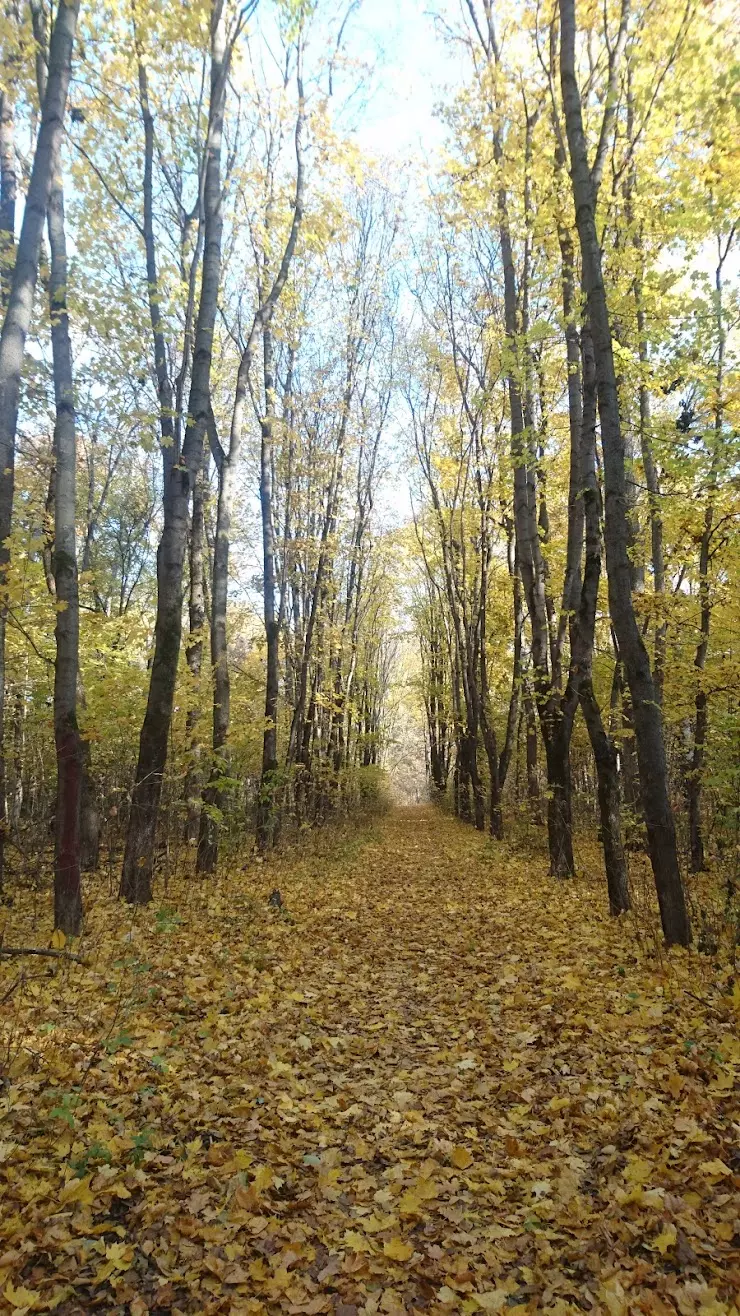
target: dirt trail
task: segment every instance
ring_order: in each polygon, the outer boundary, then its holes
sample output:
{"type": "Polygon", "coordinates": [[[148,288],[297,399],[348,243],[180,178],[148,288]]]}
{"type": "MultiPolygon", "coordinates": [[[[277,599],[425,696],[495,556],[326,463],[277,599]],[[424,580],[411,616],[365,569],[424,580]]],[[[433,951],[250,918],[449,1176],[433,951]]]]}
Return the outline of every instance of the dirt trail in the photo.
{"type": "Polygon", "coordinates": [[[358,832],[315,833],[299,851],[207,884],[182,883],[124,933],[112,899],[94,901],[86,947],[91,966],[56,978],[48,999],[23,998],[16,1018],[0,1167],[0,1289],[11,1312],[19,1287],[37,1297],[28,1310],[152,1312],[358,1313],[593,1312],[729,1316],[740,1285],[739,1200],[736,1000],[720,992],[699,956],[639,949],[633,924],[610,922],[597,878],[556,885],[546,875],[544,858],[501,847],[429,809],[400,810],[358,832]],[[266,898],[278,886],[283,909],[270,912],[266,898]]]}

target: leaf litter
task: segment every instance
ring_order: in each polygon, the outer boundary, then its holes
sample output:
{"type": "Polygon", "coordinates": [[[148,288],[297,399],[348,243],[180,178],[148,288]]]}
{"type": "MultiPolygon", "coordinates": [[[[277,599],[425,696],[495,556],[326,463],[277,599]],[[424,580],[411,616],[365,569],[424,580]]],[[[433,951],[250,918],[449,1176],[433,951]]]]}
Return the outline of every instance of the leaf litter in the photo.
{"type": "MultiPolygon", "coordinates": [[[[86,964],[55,960],[20,969],[17,960],[0,962],[4,1080],[0,1098],[0,1309],[7,1312],[252,1313],[368,1313],[585,1312],[658,1316],[737,1316],[740,1287],[739,991],[728,975],[694,952],[662,953],[628,921],[611,921],[597,877],[557,884],[547,877],[544,857],[492,843],[436,811],[400,810],[359,831],[328,830],[261,866],[251,860],[211,883],[180,880],[156,906],[130,914],[99,889],[90,891],[86,935],[74,948],[86,964]]],[[[4,915],[6,944],[49,945],[52,933],[27,892],[4,915]]]]}

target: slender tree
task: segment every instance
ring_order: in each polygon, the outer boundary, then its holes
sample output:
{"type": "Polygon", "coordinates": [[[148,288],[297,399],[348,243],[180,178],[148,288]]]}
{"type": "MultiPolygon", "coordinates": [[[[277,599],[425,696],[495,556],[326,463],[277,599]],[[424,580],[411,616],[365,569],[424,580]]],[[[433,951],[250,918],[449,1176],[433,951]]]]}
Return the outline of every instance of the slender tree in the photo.
{"type": "MultiPolygon", "coordinates": [[[[200,295],[195,330],[187,424],[181,450],[165,454],[164,526],[157,556],[157,610],[154,651],[146,712],[141,733],[119,894],[131,903],[146,903],[151,899],[157,823],[173,708],[182,628],[182,592],[190,497],[202,463],[204,438],[211,408],[210,378],[221,264],[222,226],[221,148],[229,65],[234,42],[245,16],[241,15],[228,34],[223,0],[214,0],[210,17],[210,91],[203,187],[204,236],[200,295]]],[[[166,383],[167,368],[156,308],[151,311],[160,394],[172,391],[166,383]]],[[[145,133],[150,140],[153,132],[141,59],[139,69],[145,133]]],[[[153,252],[153,223],[150,216],[144,227],[147,235],[147,264],[156,281],[153,252]]],[[[145,160],[150,174],[145,179],[145,207],[151,212],[151,149],[147,140],[145,160]]]]}
{"type": "MultiPolygon", "coordinates": [[[[668,792],[667,771],[660,712],[647,651],[636,620],[632,598],[629,525],[627,510],[624,450],[611,331],[596,222],[594,181],[589,164],[576,67],[576,29],[575,0],[559,0],[561,29],[560,62],[561,87],[570,158],[573,193],[589,316],[593,337],[605,480],[605,541],[610,610],[631,695],[635,722],[643,806],[664,934],[669,944],[689,945],[691,931],[678,861],[674,821],[668,792]]],[[[623,0],[620,34],[615,49],[626,40],[630,0],[623,0]]]]}
{"type": "MultiPolygon", "coordinates": [[[[19,406],[21,376],[27,334],[30,326],[42,238],[55,171],[59,157],[79,6],[78,0],[60,0],[50,39],[48,74],[33,162],[0,337],[0,585],[5,586],[9,561],[8,538],[11,532],[14,495],[15,445],[19,406]]],[[[0,779],[0,793],[4,799],[5,648],[6,614],[4,608],[0,612],[0,759],[3,763],[0,779]]],[[[0,835],[0,886],[3,874],[5,817],[0,835]]]]}
{"type": "MultiPolygon", "coordinates": [[[[55,403],[55,419],[52,460],[54,500],[53,574],[56,617],[55,636],[54,724],[57,768],[54,903],[55,926],[68,935],[78,935],[82,919],[80,828],[84,755],[77,714],[79,674],[79,602],[76,540],[76,480],[77,454],[73,365],[67,297],[67,252],[64,206],[64,191],[60,138],[54,160],[47,220],[50,258],[48,287],[55,403]]],[[[31,2],[34,35],[37,45],[37,69],[39,100],[43,104],[47,81],[45,17],[37,0],[31,2]]]]}

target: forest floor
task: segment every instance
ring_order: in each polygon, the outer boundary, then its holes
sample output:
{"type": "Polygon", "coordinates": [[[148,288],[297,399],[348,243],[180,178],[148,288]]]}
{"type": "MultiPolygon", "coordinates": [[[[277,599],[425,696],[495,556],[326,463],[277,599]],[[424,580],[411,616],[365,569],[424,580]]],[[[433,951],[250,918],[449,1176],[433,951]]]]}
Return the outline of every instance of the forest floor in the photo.
{"type": "MultiPolygon", "coordinates": [[[[86,934],[73,949],[87,961],[0,959],[3,1085],[0,1091],[0,1311],[170,1313],[417,1313],[536,1312],[722,1316],[737,1313],[740,1288],[739,986],[705,954],[661,951],[649,915],[609,920],[602,881],[595,874],[557,885],[547,877],[544,853],[494,843],[431,809],[399,810],[355,829],[327,829],[261,866],[252,859],[210,883],[181,880],[143,912],[121,909],[101,878],[87,893],[86,934]],[[282,909],[267,903],[273,887],[281,889],[282,909]]],[[[49,895],[23,892],[0,915],[6,945],[50,945],[49,895]]]]}

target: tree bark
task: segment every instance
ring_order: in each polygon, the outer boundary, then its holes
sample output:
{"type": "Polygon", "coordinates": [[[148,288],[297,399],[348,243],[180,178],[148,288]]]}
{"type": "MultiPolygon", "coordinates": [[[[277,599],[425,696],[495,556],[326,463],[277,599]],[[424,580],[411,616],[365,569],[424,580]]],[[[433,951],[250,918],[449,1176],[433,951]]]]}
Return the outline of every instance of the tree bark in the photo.
{"type": "Polygon", "coordinates": [[[185,841],[192,845],[197,841],[200,829],[202,774],[202,749],[199,725],[201,717],[200,698],[206,616],[204,574],[204,494],[205,472],[202,466],[194,483],[189,550],[189,630],[186,655],[192,686],[192,702],[186,717],[186,737],[188,745],[189,761],[184,790],[186,808],[185,841]]]}
{"type": "Polygon", "coordinates": [[[617,748],[606,731],[593,688],[592,675],[596,614],[601,573],[602,531],[602,503],[596,463],[596,379],[593,347],[589,323],[585,318],[581,335],[582,381],[581,471],[580,475],[585,523],[585,561],[578,609],[571,623],[571,666],[564,701],[566,716],[570,714],[572,694],[578,696],[588,731],[597,773],[601,836],[604,856],[610,912],[615,915],[630,908],[626,860],[622,836],[617,748]]]}
{"type": "Polygon", "coordinates": [[[580,682],[580,703],[588,731],[596,768],[601,837],[604,856],[610,914],[617,915],[630,909],[630,903],[626,859],[622,835],[618,759],[615,745],[606,732],[600,710],[594,694],[590,675],[580,682]]]}
{"type": "Polygon", "coordinates": [[[718,241],[718,262],[715,273],[715,304],[717,328],[717,358],[715,380],[714,420],[710,469],[699,556],[699,588],[700,616],[699,637],[694,660],[696,680],[694,741],[686,784],[689,813],[689,841],[691,870],[695,873],[705,871],[706,863],[702,818],[702,779],[709,723],[708,697],[703,678],[708,652],[712,610],[712,601],[709,575],[712,554],[711,545],[714,532],[714,515],[719,459],[723,444],[724,404],[723,396],[726,340],[723,300],[723,269],[735,235],[733,227],[723,253],[721,237],[718,241]]]}
{"type": "Polygon", "coordinates": [[[17,185],[15,165],[14,132],[14,106],[10,88],[6,86],[0,92],[0,297],[3,310],[7,304],[11,286],[14,244],[17,185]]]}
{"type": "MultiPolygon", "coordinates": [[[[76,542],[76,432],[72,352],[67,303],[67,258],[60,140],[54,163],[47,218],[50,254],[49,303],[56,416],[54,434],[54,531],[53,568],[56,621],[55,630],[54,728],[57,770],[55,825],[54,926],[70,936],[80,935],[82,920],[81,865],[80,837],[82,786],[85,758],[77,717],[77,696],[79,677],[79,605],[76,542]]],[[[44,18],[36,2],[32,6],[34,32],[41,57],[45,47],[44,18]]],[[[42,60],[38,58],[39,98],[43,101],[48,76],[42,60]]]]}
{"type": "Polygon", "coordinates": [[[527,787],[527,797],[532,821],[541,826],[543,821],[538,769],[538,724],[534,702],[528,682],[524,694],[523,709],[526,733],[525,738],[525,752],[527,787]]]}
{"type": "MultiPolygon", "coordinates": [[[[25,343],[31,320],[43,229],[46,219],[56,160],[59,156],[79,6],[79,0],[61,0],[51,35],[47,83],[41,111],[41,119],[12,276],[10,281],[0,342],[0,585],[5,588],[9,559],[8,539],[12,526],[14,488],[15,444],[25,343]]],[[[5,711],[5,608],[0,613],[0,796],[5,797],[4,729],[5,711]]],[[[4,809],[0,831],[0,888],[3,876],[5,822],[4,809]]]]}
{"type": "Polygon", "coordinates": [[[651,858],[664,934],[668,944],[688,945],[692,938],[678,861],[674,822],[668,793],[666,760],[661,720],[649,658],[638,627],[632,602],[624,452],[611,333],[595,214],[595,190],[587,156],[580,97],[575,68],[575,0],[560,0],[561,37],[560,66],[562,92],[571,162],[571,174],[590,325],[593,334],[604,467],[605,497],[605,540],[610,610],[633,702],[643,802],[651,858]]]}
{"type": "Polygon", "coordinates": [[[75,531],[76,444],[71,349],[66,304],[66,254],[64,238],[63,197],[60,183],[52,188],[49,211],[49,232],[52,257],[51,283],[53,364],[56,407],[55,435],[56,471],[54,569],[56,596],[54,719],[57,768],[54,901],[55,925],[68,935],[80,934],[82,911],[80,871],[80,818],[83,763],[82,745],[77,718],[77,691],[79,648],[79,607],[75,531]]]}
{"type": "MultiPolygon", "coordinates": [[[[183,574],[188,525],[189,502],[203,459],[203,440],[210,409],[210,376],[221,265],[222,228],[221,145],[230,49],[226,42],[222,0],[214,0],[211,16],[211,71],[204,188],[204,236],[201,291],[195,334],[187,424],[181,452],[174,461],[165,455],[164,527],[157,555],[157,602],[154,655],[130,811],[119,895],[130,903],[143,904],[151,899],[157,824],[172,715],[181,641],[183,574]]],[[[152,149],[153,125],[144,81],[141,98],[147,148],[146,153],[145,199],[148,273],[155,356],[159,356],[158,338],[161,331],[158,307],[152,309],[151,289],[157,287],[152,206],[152,149]]],[[[166,373],[166,357],[158,367],[158,380],[166,373]]]]}
{"type": "Polygon", "coordinates": [[[268,322],[263,333],[263,352],[265,395],[265,409],[261,424],[260,494],[263,552],[263,598],[266,645],[265,723],[263,737],[262,766],[257,815],[256,837],[258,848],[264,852],[274,845],[276,828],[278,758],[277,745],[277,727],[279,700],[279,627],[276,592],[275,544],[273,515],[272,456],[274,418],[274,360],[271,329],[268,322]]]}
{"type": "MultiPolygon", "coordinates": [[[[220,824],[223,802],[223,780],[228,774],[228,738],[230,722],[230,680],[227,641],[227,613],[231,522],[235,468],[239,448],[232,443],[227,457],[220,449],[217,464],[219,480],[212,576],[210,637],[213,684],[212,761],[210,780],[203,797],[198,844],[197,869],[198,873],[213,873],[217,868],[220,824]]],[[[212,446],[219,441],[214,437],[212,446]]]]}
{"type": "MultiPolygon", "coordinates": [[[[253,332],[261,329],[263,352],[264,411],[261,419],[260,484],[259,488],[262,529],[263,563],[263,601],[266,644],[265,716],[260,787],[258,797],[256,827],[256,845],[263,852],[271,848],[276,840],[278,821],[277,811],[279,676],[280,617],[276,596],[276,558],[272,475],[275,414],[275,373],[271,319],[288,277],[302,221],[305,177],[302,142],[305,112],[302,76],[302,35],[298,43],[297,60],[298,110],[295,130],[296,186],[291,227],[278,272],[270,290],[264,298],[255,318],[253,332]]],[[[246,375],[249,368],[250,340],[242,361],[246,375]]]]}
{"type": "MultiPolygon", "coordinates": [[[[0,91],[0,303],[4,312],[10,295],[14,249],[16,198],[17,185],[15,167],[14,134],[14,106],[9,86],[0,91]]],[[[0,599],[0,892],[2,892],[4,872],[4,844],[8,820],[8,806],[6,780],[6,765],[2,735],[4,724],[5,694],[5,639],[6,613],[4,601],[0,599]]]]}

